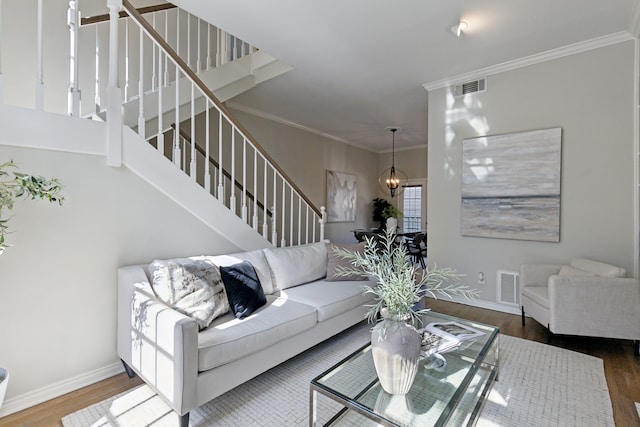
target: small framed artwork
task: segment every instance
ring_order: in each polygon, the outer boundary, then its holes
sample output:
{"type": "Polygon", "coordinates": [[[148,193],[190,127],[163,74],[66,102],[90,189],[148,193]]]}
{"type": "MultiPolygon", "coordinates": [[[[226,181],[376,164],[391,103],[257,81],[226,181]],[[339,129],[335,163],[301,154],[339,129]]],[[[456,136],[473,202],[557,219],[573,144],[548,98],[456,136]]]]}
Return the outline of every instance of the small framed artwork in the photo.
{"type": "Polygon", "coordinates": [[[356,214],[356,200],[357,196],[356,191],[356,176],[351,174],[327,170],[327,222],[354,222],[356,214]]]}

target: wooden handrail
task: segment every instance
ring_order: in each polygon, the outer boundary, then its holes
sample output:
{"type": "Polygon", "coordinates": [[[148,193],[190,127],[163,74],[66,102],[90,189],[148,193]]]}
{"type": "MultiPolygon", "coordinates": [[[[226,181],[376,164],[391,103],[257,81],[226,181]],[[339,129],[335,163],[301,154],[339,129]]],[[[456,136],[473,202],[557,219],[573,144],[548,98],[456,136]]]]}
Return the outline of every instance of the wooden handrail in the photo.
{"type": "MultiPolygon", "coordinates": [[[[232,178],[230,173],[220,166],[218,162],[210,156],[207,158],[205,150],[200,147],[192,142],[190,136],[180,127],[179,132],[180,137],[182,138],[190,144],[194,145],[195,149],[212,164],[214,165],[214,167],[222,170],[224,176],[231,181],[232,178]]],[[[250,200],[255,202],[262,210],[266,212],[269,217],[273,217],[271,210],[265,208],[264,204],[259,200],[255,200],[255,196],[251,192],[247,191],[245,193],[250,200]]],[[[242,191],[244,186],[241,183],[234,179],[234,183],[235,187],[242,191]]],[[[176,125],[171,123],[171,128],[176,129],[176,125]]]]}
{"type": "Polygon", "coordinates": [[[217,98],[213,93],[201,80],[194,71],[189,68],[186,64],[157,32],[141,15],[131,4],[128,0],[123,0],[123,6],[125,10],[136,23],[143,28],[154,41],[159,44],[178,66],[184,75],[188,76],[204,95],[208,97],[211,102],[215,104],[217,108],[225,117],[246,139],[250,141],[255,148],[289,184],[296,192],[319,217],[322,217],[320,209],[315,206],[288,175],[282,170],[274,160],[249,132],[242,125],[217,98]]]}
{"type": "MultiPolygon", "coordinates": [[[[171,3],[165,3],[161,4],[144,7],[137,9],[140,14],[144,14],[151,13],[159,11],[177,8],[177,6],[171,3]]],[[[102,22],[105,22],[109,20],[109,14],[103,14],[89,17],[82,17],[80,21],[80,26],[95,24],[102,22]]],[[[120,18],[125,18],[129,16],[124,10],[119,13],[120,18]]]]}

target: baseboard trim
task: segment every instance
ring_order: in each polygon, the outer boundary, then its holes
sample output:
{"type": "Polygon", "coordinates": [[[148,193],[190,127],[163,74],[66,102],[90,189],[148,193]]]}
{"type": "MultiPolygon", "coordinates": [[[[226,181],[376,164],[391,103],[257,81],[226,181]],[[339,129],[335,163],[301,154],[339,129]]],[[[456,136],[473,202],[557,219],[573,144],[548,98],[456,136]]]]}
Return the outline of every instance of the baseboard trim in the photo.
{"type": "MultiPolygon", "coordinates": [[[[124,372],[123,365],[119,362],[58,382],[12,398],[5,401],[0,410],[0,418],[60,396],[111,377],[124,372]]],[[[11,377],[8,384],[11,388],[11,377]]]]}
{"type": "MultiPolygon", "coordinates": [[[[496,311],[502,312],[510,314],[520,315],[521,311],[519,307],[511,306],[489,301],[479,300],[469,300],[461,298],[452,298],[440,297],[436,299],[439,299],[471,306],[496,311]]],[[[428,297],[432,299],[434,298],[428,297]]],[[[427,307],[428,309],[428,302],[427,307]]]]}

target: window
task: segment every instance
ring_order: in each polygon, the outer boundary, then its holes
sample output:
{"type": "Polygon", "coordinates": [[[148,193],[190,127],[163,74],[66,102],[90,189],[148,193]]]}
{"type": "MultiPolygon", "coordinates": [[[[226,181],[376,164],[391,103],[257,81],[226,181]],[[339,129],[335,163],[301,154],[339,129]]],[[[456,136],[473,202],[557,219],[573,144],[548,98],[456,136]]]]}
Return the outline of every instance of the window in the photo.
{"type": "Polygon", "coordinates": [[[423,193],[422,195],[423,185],[405,185],[402,197],[403,227],[403,233],[423,231],[423,193]]]}

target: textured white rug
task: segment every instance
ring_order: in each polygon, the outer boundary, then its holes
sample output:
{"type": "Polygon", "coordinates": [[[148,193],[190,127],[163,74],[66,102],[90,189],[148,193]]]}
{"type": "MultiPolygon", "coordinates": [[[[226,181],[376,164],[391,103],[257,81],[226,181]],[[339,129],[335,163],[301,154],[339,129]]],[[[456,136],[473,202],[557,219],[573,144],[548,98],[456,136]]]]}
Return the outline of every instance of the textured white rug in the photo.
{"type": "MultiPolygon", "coordinates": [[[[601,359],[567,350],[503,335],[500,342],[500,374],[481,415],[479,426],[546,426],[592,426],[597,427],[614,426],[612,408],[601,359]]],[[[370,340],[369,325],[361,324],[319,345],[198,408],[191,412],[190,426],[308,426],[309,384],[310,380],[370,340]]],[[[136,388],[62,418],[64,427],[106,427],[177,426],[177,416],[146,385],[136,388]]],[[[321,396],[318,403],[320,419],[324,422],[337,411],[336,404],[321,396]]]]}

